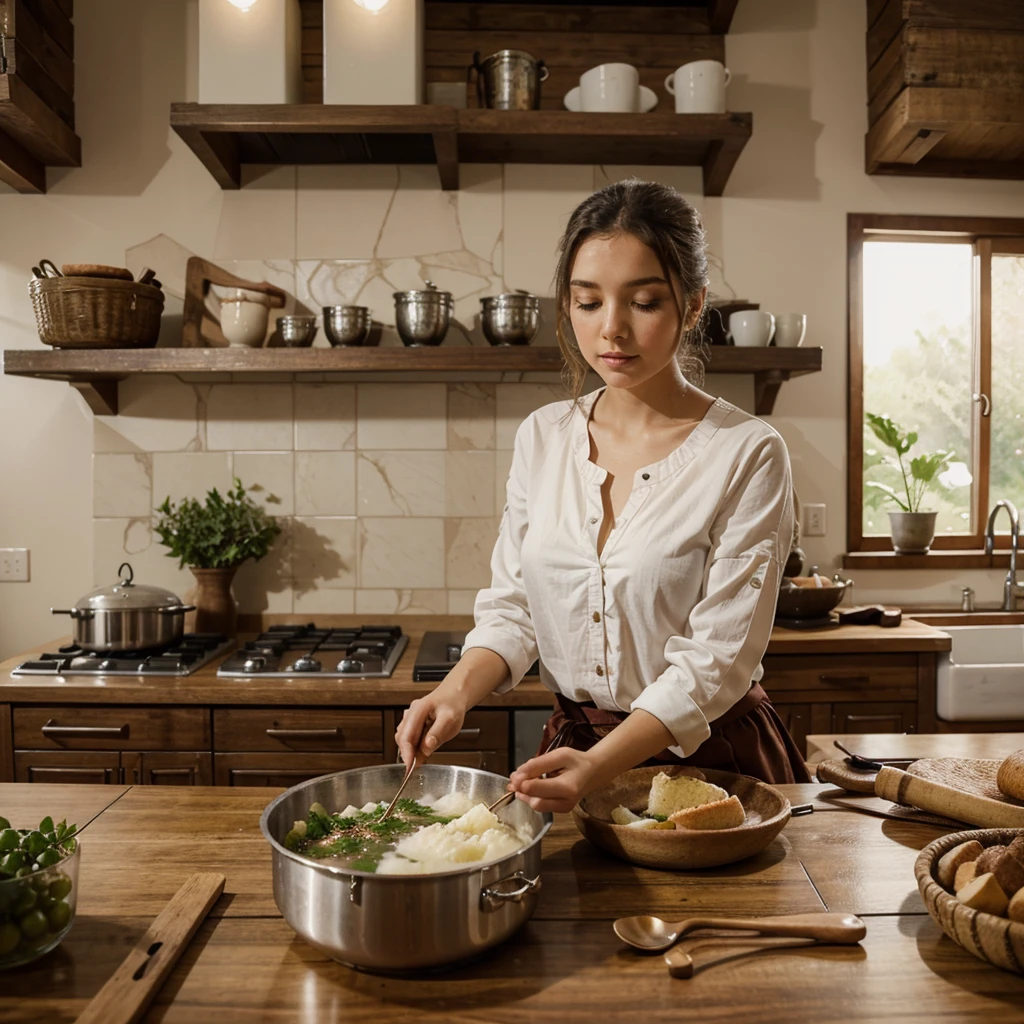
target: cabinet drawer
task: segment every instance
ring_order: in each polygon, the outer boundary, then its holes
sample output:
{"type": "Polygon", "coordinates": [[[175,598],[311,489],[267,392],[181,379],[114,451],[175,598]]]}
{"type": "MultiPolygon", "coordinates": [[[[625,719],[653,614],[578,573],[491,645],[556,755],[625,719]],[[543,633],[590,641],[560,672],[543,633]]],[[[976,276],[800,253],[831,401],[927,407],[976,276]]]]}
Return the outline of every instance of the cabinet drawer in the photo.
{"type": "Polygon", "coordinates": [[[461,731],[441,748],[446,751],[473,750],[507,751],[509,746],[509,713],[502,711],[472,711],[466,714],[461,731]]]}
{"type": "Polygon", "coordinates": [[[317,753],[219,753],[214,756],[214,776],[216,786],[290,787],[305,780],[333,772],[384,763],[380,753],[351,754],[317,753]]]}
{"type": "Polygon", "coordinates": [[[218,709],[213,712],[214,749],[218,751],[382,751],[382,712],[321,709],[268,709],[218,709]]]}
{"type": "Polygon", "coordinates": [[[121,784],[120,756],[118,752],[72,752],[71,751],[18,751],[14,754],[16,782],[28,782],[62,784],[121,784]]]}
{"type": "Polygon", "coordinates": [[[124,707],[104,705],[92,707],[43,706],[14,708],[14,744],[16,748],[28,748],[58,750],[132,750],[145,749],[168,750],[210,749],[209,711],[200,708],[124,707]]]}
{"type": "Polygon", "coordinates": [[[429,764],[441,764],[475,768],[505,776],[510,774],[508,751],[479,750],[459,752],[449,752],[445,747],[430,758],[429,764]]]}
{"type": "Polygon", "coordinates": [[[769,694],[788,691],[814,691],[834,697],[837,693],[876,690],[900,691],[900,696],[916,700],[917,692],[917,658],[915,654],[864,654],[858,655],[814,656],[771,656],[764,659],[765,672],[762,684],[769,694]]]}
{"type": "Polygon", "coordinates": [[[916,732],[917,705],[909,702],[858,702],[856,703],[835,703],[832,709],[832,732],[839,734],[891,733],[916,732]]]}

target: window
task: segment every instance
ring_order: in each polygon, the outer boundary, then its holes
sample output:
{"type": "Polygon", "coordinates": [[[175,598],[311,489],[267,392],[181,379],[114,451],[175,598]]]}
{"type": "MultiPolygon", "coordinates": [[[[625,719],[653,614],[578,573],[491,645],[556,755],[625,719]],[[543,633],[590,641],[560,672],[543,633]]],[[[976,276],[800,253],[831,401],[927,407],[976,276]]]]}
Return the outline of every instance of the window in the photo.
{"type": "MultiPolygon", "coordinates": [[[[891,552],[887,510],[897,510],[896,497],[906,502],[906,486],[901,469],[881,457],[889,452],[867,425],[866,414],[886,416],[918,438],[903,464],[914,456],[942,451],[949,453],[922,508],[938,511],[933,553],[976,552],[982,548],[989,511],[1000,498],[1010,499],[1024,515],[1024,220],[893,216],[850,214],[848,220],[849,252],[849,379],[848,552],[891,552]]],[[[1008,547],[1008,516],[997,521],[997,546],[1008,547]]]]}

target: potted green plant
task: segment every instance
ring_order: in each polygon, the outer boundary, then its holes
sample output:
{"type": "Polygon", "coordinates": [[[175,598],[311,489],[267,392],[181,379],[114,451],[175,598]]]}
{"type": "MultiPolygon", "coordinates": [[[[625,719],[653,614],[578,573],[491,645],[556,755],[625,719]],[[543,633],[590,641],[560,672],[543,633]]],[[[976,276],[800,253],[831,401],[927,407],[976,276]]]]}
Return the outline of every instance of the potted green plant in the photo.
{"type": "Polygon", "coordinates": [[[939,478],[948,469],[955,456],[955,452],[942,450],[910,457],[907,464],[903,459],[918,440],[917,432],[906,432],[889,417],[866,412],[866,421],[874,436],[896,455],[883,454],[876,464],[886,465],[898,470],[903,484],[902,491],[880,481],[865,480],[865,502],[876,508],[886,501],[895,502],[900,511],[888,511],[893,548],[897,554],[923,554],[928,552],[934,537],[937,512],[920,510],[925,497],[931,491],[942,493],[948,489],[939,478]]]}
{"type": "Polygon", "coordinates": [[[214,488],[208,492],[205,505],[191,497],[174,504],[168,496],[156,510],[161,514],[154,528],[162,544],[168,548],[168,557],[178,558],[180,567],[188,567],[197,580],[195,624],[191,627],[197,632],[233,634],[237,618],[237,605],[231,593],[231,584],[239,566],[248,559],[261,560],[282,530],[277,521],[249,497],[240,479],[235,477],[233,488],[223,496],[214,488]]]}

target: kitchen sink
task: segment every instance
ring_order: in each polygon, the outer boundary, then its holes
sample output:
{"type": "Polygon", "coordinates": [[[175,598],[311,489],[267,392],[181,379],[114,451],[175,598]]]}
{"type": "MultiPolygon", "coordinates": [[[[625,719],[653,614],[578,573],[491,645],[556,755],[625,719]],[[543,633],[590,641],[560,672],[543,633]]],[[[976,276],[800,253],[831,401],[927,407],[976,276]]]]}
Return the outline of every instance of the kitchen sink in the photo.
{"type": "Polygon", "coordinates": [[[950,653],[940,655],[937,673],[937,713],[939,718],[948,721],[991,721],[1024,720],[1024,625],[972,625],[941,627],[953,639],[950,653]]]}

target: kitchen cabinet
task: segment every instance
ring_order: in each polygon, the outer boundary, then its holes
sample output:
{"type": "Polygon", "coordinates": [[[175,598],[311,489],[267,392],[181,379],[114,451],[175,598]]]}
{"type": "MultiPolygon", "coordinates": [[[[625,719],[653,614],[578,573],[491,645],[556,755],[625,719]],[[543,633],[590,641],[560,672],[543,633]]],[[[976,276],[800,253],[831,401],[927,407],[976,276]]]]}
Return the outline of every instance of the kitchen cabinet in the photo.
{"type": "Polygon", "coordinates": [[[175,785],[179,786],[214,785],[212,755],[207,751],[141,751],[121,753],[121,782],[130,785],[175,785]]]}
{"type": "Polygon", "coordinates": [[[120,754],[116,751],[84,751],[14,750],[15,781],[35,783],[62,783],[112,785],[121,784],[120,754]]]}
{"type": "Polygon", "coordinates": [[[333,772],[384,763],[380,753],[339,754],[335,753],[254,753],[218,753],[214,755],[214,783],[219,786],[244,787],[290,787],[308,779],[333,772]]]}

